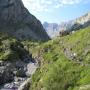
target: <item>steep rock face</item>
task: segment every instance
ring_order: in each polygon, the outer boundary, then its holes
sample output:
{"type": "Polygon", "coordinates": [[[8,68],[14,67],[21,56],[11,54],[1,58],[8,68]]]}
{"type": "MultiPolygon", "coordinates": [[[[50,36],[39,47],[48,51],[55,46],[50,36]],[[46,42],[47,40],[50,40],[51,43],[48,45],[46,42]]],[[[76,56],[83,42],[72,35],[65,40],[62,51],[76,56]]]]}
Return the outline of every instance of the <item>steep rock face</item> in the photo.
{"type": "Polygon", "coordinates": [[[59,24],[57,23],[51,23],[45,22],[44,21],[43,26],[50,37],[53,38],[59,35],[59,33],[61,30],[65,30],[69,28],[71,28],[71,27],[73,24],[73,22],[71,21],[67,22],[63,22],[59,24]]]}
{"type": "Polygon", "coordinates": [[[4,32],[8,32],[9,34],[14,36],[18,38],[19,39],[31,39],[42,40],[44,41],[49,39],[49,37],[43,28],[43,27],[40,22],[40,21],[36,19],[33,15],[32,16],[24,6],[22,2],[22,0],[0,0],[0,31],[4,32]]]}
{"type": "Polygon", "coordinates": [[[76,19],[74,22],[78,23],[83,24],[90,21],[90,12],[88,12],[88,13],[76,19]]]}
{"type": "Polygon", "coordinates": [[[59,25],[56,23],[52,23],[44,22],[43,25],[44,28],[50,37],[52,38],[56,36],[59,29],[59,25]]]}

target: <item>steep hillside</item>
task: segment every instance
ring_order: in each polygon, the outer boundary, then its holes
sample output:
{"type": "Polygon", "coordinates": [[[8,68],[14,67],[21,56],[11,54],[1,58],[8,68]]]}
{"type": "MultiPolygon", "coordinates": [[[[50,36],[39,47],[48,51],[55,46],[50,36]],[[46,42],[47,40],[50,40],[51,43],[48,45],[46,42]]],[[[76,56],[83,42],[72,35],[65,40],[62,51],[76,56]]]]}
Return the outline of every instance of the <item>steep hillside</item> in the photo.
{"type": "Polygon", "coordinates": [[[45,31],[43,27],[44,26],[42,26],[40,21],[36,19],[36,17],[29,13],[29,12],[24,6],[22,2],[22,0],[0,0],[0,32],[6,32],[10,35],[15,37],[19,39],[28,39],[39,40],[46,41],[50,38],[49,37],[45,31]]]}
{"type": "Polygon", "coordinates": [[[90,27],[77,31],[73,34],[67,36],[61,37],[59,37],[44,44],[41,44],[40,47],[34,48],[37,49],[37,52],[34,53],[38,53],[37,55],[40,67],[33,76],[32,78],[32,82],[30,90],[90,90],[90,27]]]}
{"type": "Polygon", "coordinates": [[[17,39],[11,37],[4,33],[0,33],[0,90],[13,90],[14,87],[17,90],[22,83],[26,80],[28,79],[28,77],[34,73],[37,67],[37,63],[35,61],[32,57],[32,55],[27,48],[27,46],[24,46],[19,40],[15,40],[17,39]]]}

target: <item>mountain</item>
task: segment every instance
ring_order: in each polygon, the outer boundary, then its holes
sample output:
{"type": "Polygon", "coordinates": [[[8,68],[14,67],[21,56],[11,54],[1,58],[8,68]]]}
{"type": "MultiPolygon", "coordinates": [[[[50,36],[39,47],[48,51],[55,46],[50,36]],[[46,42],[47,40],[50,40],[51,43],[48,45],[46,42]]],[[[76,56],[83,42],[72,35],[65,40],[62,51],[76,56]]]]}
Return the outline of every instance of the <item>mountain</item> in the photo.
{"type": "Polygon", "coordinates": [[[82,29],[79,30],[74,33],[70,34],[70,35],[62,37],[58,37],[54,39],[43,44],[36,48],[38,50],[34,53],[37,53],[37,57],[40,57],[38,58],[39,64],[39,68],[35,73],[32,78],[30,90],[90,90],[90,25],[89,27],[82,29]]]}
{"type": "Polygon", "coordinates": [[[88,12],[88,13],[84,15],[73,20],[71,20],[67,22],[61,23],[60,26],[60,30],[64,30],[73,31],[77,30],[81,28],[84,28],[90,26],[90,12],[88,12]]]}
{"type": "Polygon", "coordinates": [[[43,25],[44,28],[48,34],[51,38],[55,37],[55,34],[56,36],[59,29],[59,25],[56,23],[52,23],[44,22],[43,25]]]}
{"type": "Polygon", "coordinates": [[[0,0],[0,90],[13,90],[11,89],[20,90],[90,90],[90,15],[89,13],[83,16],[71,21],[62,23],[61,24],[53,23],[49,23],[45,22],[43,26],[42,25],[39,20],[36,19],[36,17],[29,13],[27,9],[24,6],[21,0],[0,0]],[[52,37],[56,35],[61,31],[70,31],[68,32],[76,31],[73,33],[68,34],[70,35],[65,35],[61,37],[59,36],[50,40],[48,39],[50,39],[46,32],[50,33],[48,31],[52,32],[52,37]],[[48,41],[46,42],[39,42],[41,41],[48,41]],[[43,29],[46,28],[46,31],[43,29]]]}
{"type": "Polygon", "coordinates": [[[80,17],[75,19],[74,22],[76,23],[83,24],[89,21],[90,21],[90,12],[88,12],[88,13],[80,17]]]}
{"type": "Polygon", "coordinates": [[[19,39],[27,39],[40,40],[45,41],[49,40],[49,37],[43,27],[41,23],[37,18],[36,20],[36,17],[29,13],[29,12],[24,6],[22,2],[22,0],[0,0],[0,32],[6,32],[10,35],[15,37],[19,39]]]}
{"type": "Polygon", "coordinates": [[[90,12],[86,14],[73,20],[71,20],[67,22],[63,22],[59,24],[55,23],[50,23],[44,22],[43,27],[44,27],[51,38],[59,35],[59,32],[64,31],[69,31],[69,32],[77,30],[81,28],[86,28],[84,27],[90,26],[90,12]]]}
{"type": "Polygon", "coordinates": [[[78,29],[84,28],[90,26],[90,12],[88,12],[88,13],[80,17],[75,19],[76,20],[72,20],[73,23],[71,27],[66,29],[66,30],[73,31],[80,30],[78,29]]]}
{"type": "Polygon", "coordinates": [[[72,25],[73,27],[74,22],[73,21],[69,21],[67,22],[63,22],[59,24],[57,23],[52,23],[44,22],[43,25],[44,28],[50,37],[53,38],[58,36],[60,31],[64,30],[71,29],[72,25]]]}

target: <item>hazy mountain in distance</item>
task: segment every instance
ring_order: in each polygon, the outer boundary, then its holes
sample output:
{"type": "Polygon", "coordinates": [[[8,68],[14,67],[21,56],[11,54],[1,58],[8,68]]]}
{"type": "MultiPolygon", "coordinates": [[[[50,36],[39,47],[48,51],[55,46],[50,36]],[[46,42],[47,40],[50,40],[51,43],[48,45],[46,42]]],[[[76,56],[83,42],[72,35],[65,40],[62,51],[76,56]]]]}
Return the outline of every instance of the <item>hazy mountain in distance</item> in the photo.
{"type": "Polygon", "coordinates": [[[88,12],[88,13],[84,15],[73,20],[71,20],[67,22],[63,22],[59,24],[55,23],[52,23],[44,22],[43,26],[47,32],[50,37],[53,37],[58,36],[60,31],[63,30],[70,30],[68,31],[78,30],[78,29],[86,27],[90,25],[90,12],[88,12]]]}
{"type": "Polygon", "coordinates": [[[56,23],[52,23],[44,22],[43,25],[44,28],[48,34],[51,38],[55,37],[55,34],[56,36],[59,29],[59,25],[56,23]]]}

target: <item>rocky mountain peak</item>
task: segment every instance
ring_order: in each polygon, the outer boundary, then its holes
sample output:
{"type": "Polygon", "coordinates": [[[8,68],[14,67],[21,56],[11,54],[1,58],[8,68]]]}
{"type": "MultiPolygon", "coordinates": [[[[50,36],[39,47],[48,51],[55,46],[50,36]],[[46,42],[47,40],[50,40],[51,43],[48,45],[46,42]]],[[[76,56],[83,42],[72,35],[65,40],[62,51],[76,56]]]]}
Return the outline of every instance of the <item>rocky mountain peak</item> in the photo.
{"type": "MultiPolygon", "coordinates": [[[[71,20],[67,22],[63,22],[59,24],[58,23],[54,24],[56,23],[51,23],[45,22],[43,25],[43,26],[46,30],[51,38],[58,36],[59,36],[60,32],[64,31],[62,32],[67,31],[69,31],[69,32],[78,30],[82,28],[84,28],[90,26],[90,12],[89,12],[84,15],[82,15],[82,16],[75,19],[71,20]]],[[[64,33],[66,34],[67,32],[64,33]]]]}
{"type": "Polygon", "coordinates": [[[29,13],[29,12],[24,6],[22,2],[22,0],[0,0],[0,32],[6,32],[10,35],[12,35],[17,38],[20,39],[28,39],[41,40],[45,41],[49,39],[49,37],[43,28],[43,26],[42,26],[40,21],[37,19],[36,18],[36,17],[29,13]]]}
{"type": "Polygon", "coordinates": [[[89,21],[90,21],[90,12],[89,12],[84,15],[76,19],[74,22],[78,23],[83,24],[89,21]]]}

